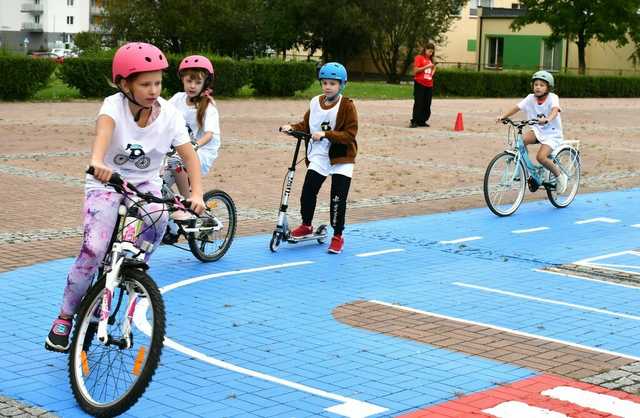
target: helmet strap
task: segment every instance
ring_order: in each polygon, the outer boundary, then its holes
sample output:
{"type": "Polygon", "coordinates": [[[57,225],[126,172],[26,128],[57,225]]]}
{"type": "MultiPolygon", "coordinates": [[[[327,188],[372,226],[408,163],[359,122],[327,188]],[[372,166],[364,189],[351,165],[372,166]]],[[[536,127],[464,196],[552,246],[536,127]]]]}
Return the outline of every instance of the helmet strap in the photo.
{"type": "Polygon", "coordinates": [[[122,88],[118,85],[117,87],[120,92],[131,102],[140,107],[140,108],[134,115],[134,121],[137,122],[139,121],[143,110],[147,109],[151,109],[151,107],[144,106],[140,104],[134,99],[133,94],[130,95],[121,89],[122,88]]]}

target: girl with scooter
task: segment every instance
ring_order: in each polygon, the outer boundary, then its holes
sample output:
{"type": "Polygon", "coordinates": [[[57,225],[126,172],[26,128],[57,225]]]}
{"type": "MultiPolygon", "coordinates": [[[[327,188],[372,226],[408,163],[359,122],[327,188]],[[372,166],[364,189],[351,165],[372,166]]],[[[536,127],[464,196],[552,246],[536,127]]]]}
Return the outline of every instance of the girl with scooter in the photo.
{"type": "Polygon", "coordinates": [[[292,131],[302,131],[310,134],[311,138],[305,142],[307,171],[300,200],[301,208],[302,224],[290,232],[292,237],[300,239],[314,235],[312,223],[319,191],[327,176],[331,175],[332,179],[330,198],[330,218],[334,234],[327,252],[337,254],[343,251],[344,243],[343,232],[345,224],[347,198],[358,148],[356,140],[358,125],[356,108],[352,100],[342,96],[347,80],[347,71],[343,65],[335,62],[330,62],[321,67],[318,76],[323,94],[313,97],[302,121],[293,125],[284,125],[279,129],[284,133],[292,131]]]}

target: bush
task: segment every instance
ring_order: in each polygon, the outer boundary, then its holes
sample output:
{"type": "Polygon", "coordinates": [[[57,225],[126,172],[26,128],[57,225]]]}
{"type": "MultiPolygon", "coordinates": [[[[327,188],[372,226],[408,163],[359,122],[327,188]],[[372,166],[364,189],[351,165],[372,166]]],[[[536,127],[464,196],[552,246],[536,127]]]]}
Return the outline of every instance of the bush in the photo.
{"type": "Polygon", "coordinates": [[[7,53],[1,53],[0,59],[0,99],[5,100],[24,100],[29,98],[48,83],[50,78],[56,67],[56,63],[53,60],[20,56],[7,53]]]}
{"type": "MultiPolygon", "coordinates": [[[[208,57],[213,64],[215,77],[214,82],[214,96],[235,96],[240,88],[250,83],[250,70],[248,61],[234,60],[230,58],[209,56],[208,57]]],[[[163,80],[163,85],[171,95],[183,90],[182,84],[177,74],[180,61],[189,53],[182,56],[169,56],[169,68],[163,80]]]]}
{"type": "MultiPolygon", "coordinates": [[[[531,92],[531,72],[521,72],[509,71],[497,72],[443,69],[437,71],[434,94],[441,96],[476,97],[522,97],[531,92]]],[[[561,97],[640,97],[640,77],[634,76],[584,76],[565,74],[554,74],[556,87],[555,92],[561,97]]]]}
{"type": "Polygon", "coordinates": [[[112,59],[107,57],[92,57],[69,58],[65,59],[60,71],[60,76],[64,83],[70,86],[78,89],[82,97],[105,97],[115,93],[117,90],[110,86],[111,75],[112,67],[111,68],[112,59]]]}
{"type": "Polygon", "coordinates": [[[255,90],[257,95],[266,96],[294,96],[295,92],[307,89],[316,79],[317,75],[316,64],[312,62],[301,62],[291,61],[285,62],[278,60],[262,59],[252,62],[251,67],[251,85],[255,90]]]}

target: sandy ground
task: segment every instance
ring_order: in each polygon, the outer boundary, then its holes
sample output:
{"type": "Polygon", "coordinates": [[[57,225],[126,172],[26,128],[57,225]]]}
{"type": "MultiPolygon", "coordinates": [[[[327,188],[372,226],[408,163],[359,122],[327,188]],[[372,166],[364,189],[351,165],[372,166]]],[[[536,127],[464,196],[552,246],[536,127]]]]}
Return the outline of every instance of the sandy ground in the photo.
{"type": "MultiPolygon", "coordinates": [[[[408,129],[413,101],[355,101],[359,116],[359,153],[349,198],[347,223],[392,217],[485,206],[481,191],[484,171],[491,158],[505,147],[506,127],[493,123],[496,116],[516,103],[518,99],[435,99],[432,108],[431,128],[408,129]],[[463,113],[465,130],[454,133],[453,128],[457,112],[463,113]]],[[[0,183],[3,194],[1,208],[4,215],[0,223],[0,263],[17,248],[11,239],[18,233],[29,234],[44,229],[54,232],[79,227],[82,201],[82,180],[93,138],[95,116],[100,106],[100,101],[75,101],[66,103],[0,103],[0,183]]],[[[275,223],[283,179],[293,151],[294,140],[276,131],[281,124],[300,121],[308,102],[297,100],[219,100],[222,132],[222,147],[214,169],[205,180],[205,188],[221,188],[233,196],[239,211],[239,234],[248,234],[271,231],[275,223]]],[[[640,101],[636,99],[563,99],[563,116],[566,139],[580,139],[583,167],[581,193],[640,186],[640,177],[637,160],[640,155],[640,101]]],[[[68,240],[54,251],[50,241],[44,258],[73,255],[77,248],[77,237],[68,240]]],[[[302,163],[295,180],[291,212],[297,217],[299,194],[305,171],[302,163]]],[[[327,205],[329,186],[322,190],[316,224],[328,221],[327,205]]],[[[527,199],[545,198],[543,191],[533,194],[527,193],[527,199]]],[[[38,246],[36,239],[20,245],[38,246]]]]}

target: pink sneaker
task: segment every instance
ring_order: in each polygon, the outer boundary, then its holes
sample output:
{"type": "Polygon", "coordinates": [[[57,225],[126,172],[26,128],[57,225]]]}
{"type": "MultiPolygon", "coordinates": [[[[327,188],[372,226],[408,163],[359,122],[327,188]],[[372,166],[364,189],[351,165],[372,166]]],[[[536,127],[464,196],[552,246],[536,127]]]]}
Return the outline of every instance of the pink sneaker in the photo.
{"type": "Polygon", "coordinates": [[[310,225],[306,225],[302,224],[299,226],[291,231],[291,236],[295,238],[303,238],[309,236],[313,234],[313,227],[310,225]]]}
{"type": "Polygon", "coordinates": [[[45,348],[51,351],[62,352],[68,351],[70,344],[69,337],[72,327],[72,323],[70,319],[65,319],[58,317],[53,323],[45,342],[45,348]]]}
{"type": "Polygon", "coordinates": [[[344,245],[344,240],[341,235],[334,235],[331,240],[330,247],[329,245],[328,251],[329,253],[338,254],[342,252],[344,245]]]}

